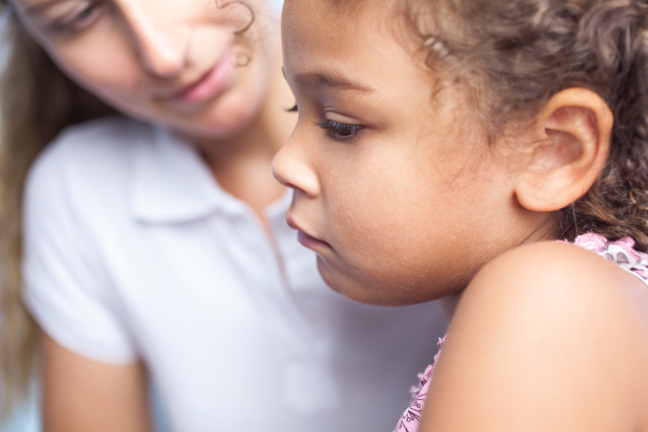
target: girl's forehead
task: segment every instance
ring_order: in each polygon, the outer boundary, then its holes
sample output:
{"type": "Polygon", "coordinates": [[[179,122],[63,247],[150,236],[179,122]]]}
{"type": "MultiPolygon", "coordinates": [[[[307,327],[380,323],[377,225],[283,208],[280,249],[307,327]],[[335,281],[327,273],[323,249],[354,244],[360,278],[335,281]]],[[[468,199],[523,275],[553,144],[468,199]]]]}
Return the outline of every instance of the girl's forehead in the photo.
{"type": "Polygon", "coordinates": [[[396,4],[395,0],[318,0],[284,0],[283,16],[288,18],[289,21],[296,17],[292,14],[299,14],[302,19],[309,17],[315,20],[327,17],[334,17],[339,23],[358,20],[365,20],[371,17],[384,16],[386,12],[391,12],[396,4]]]}
{"type": "Polygon", "coordinates": [[[291,35],[312,36],[324,33],[329,40],[367,40],[390,33],[388,29],[391,20],[394,16],[389,8],[378,7],[385,1],[366,2],[361,0],[345,3],[338,0],[285,0],[282,17],[282,27],[284,31],[284,36],[291,35]],[[351,5],[356,5],[352,9],[351,5]]]}
{"type": "Polygon", "coordinates": [[[403,44],[395,29],[394,23],[396,16],[391,8],[380,8],[379,4],[388,3],[381,0],[375,2],[360,2],[367,6],[351,10],[347,7],[335,6],[341,2],[334,0],[286,0],[282,20],[282,32],[286,63],[296,61],[314,64],[325,63],[345,58],[355,63],[360,59],[376,65],[373,69],[367,64],[362,70],[368,71],[385,69],[380,66],[387,57],[391,60],[397,59],[401,62],[392,70],[395,74],[400,70],[407,70],[416,63],[413,57],[413,51],[403,44]]]}
{"type": "Polygon", "coordinates": [[[408,98],[421,95],[427,110],[429,103],[428,95],[432,90],[432,82],[429,69],[423,67],[399,42],[393,34],[382,26],[379,20],[347,15],[340,19],[340,13],[327,6],[328,1],[312,0],[286,0],[283,22],[284,68],[289,83],[298,96],[318,94],[322,97],[346,94],[369,101],[392,97],[398,99],[399,95],[406,94],[408,98]]]}
{"type": "Polygon", "coordinates": [[[401,15],[398,11],[399,3],[395,0],[352,0],[348,1],[336,0],[285,0],[282,18],[282,31],[284,43],[298,46],[302,51],[316,47],[321,49],[325,44],[346,52],[352,44],[355,49],[370,52],[376,51],[377,45],[386,45],[392,48],[397,48],[400,54],[406,53],[409,61],[413,55],[412,48],[403,36],[401,15]]]}

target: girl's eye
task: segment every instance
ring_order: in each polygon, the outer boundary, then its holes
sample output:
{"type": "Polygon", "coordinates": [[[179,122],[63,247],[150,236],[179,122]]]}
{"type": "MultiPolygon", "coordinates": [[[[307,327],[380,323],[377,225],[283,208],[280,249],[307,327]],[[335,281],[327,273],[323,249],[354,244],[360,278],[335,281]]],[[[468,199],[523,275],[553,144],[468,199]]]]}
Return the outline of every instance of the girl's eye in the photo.
{"type": "Polygon", "coordinates": [[[328,132],[329,136],[338,141],[346,141],[350,139],[355,137],[359,132],[365,128],[365,126],[342,123],[328,119],[324,119],[326,120],[315,124],[328,132]]]}
{"type": "Polygon", "coordinates": [[[287,112],[298,112],[298,107],[296,103],[294,106],[289,109],[286,109],[287,112]]]}
{"type": "Polygon", "coordinates": [[[104,7],[97,1],[90,1],[82,4],[67,16],[54,22],[51,27],[56,33],[69,34],[79,32],[87,28],[95,22],[101,14],[104,7]]]}

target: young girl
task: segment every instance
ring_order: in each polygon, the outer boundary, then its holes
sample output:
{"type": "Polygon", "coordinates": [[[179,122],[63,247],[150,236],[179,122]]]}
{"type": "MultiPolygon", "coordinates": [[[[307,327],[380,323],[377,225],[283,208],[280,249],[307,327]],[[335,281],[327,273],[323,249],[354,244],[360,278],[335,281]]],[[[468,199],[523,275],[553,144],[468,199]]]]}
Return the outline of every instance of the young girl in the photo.
{"type": "MultiPolygon", "coordinates": [[[[297,100],[299,120],[291,138],[274,159],[274,175],[295,192],[287,217],[303,245],[317,252],[318,269],[331,288],[359,302],[386,305],[407,305],[442,298],[451,323],[437,366],[427,368],[396,431],[449,432],[476,431],[629,432],[648,431],[648,151],[648,6],[640,0],[387,0],[383,1],[285,0],[283,25],[284,72],[297,100]]],[[[418,344],[433,344],[433,336],[420,339],[418,344]]]]}
{"type": "MultiPolygon", "coordinates": [[[[294,115],[286,112],[294,101],[281,72],[277,18],[266,1],[144,0],[12,0],[7,3],[11,48],[2,95],[2,219],[2,341],[3,377],[0,388],[11,396],[29,381],[35,329],[22,309],[21,298],[42,330],[44,430],[51,431],[149,431],[148,382],[157,384],[172,429],[180,432],[247,431],[349,431],[369,420],[371,430],[387,429],[407,397],[388,390],[405,384],[432,350],[424,344],[412,348],[416,353],[404,361],[399,355],[421,335],[442,327],[432,308],[404,311],[359,306],[327,289],[317,274],[313,257],[298,244],[283,215],[291,200],[285,189],[271,178],[270,161],[294,124],[294,115]],[[24,197],[24,237],[20,220],[24,197]]],[[[6,396],[0,408],[8,408],[6,396]]]]}

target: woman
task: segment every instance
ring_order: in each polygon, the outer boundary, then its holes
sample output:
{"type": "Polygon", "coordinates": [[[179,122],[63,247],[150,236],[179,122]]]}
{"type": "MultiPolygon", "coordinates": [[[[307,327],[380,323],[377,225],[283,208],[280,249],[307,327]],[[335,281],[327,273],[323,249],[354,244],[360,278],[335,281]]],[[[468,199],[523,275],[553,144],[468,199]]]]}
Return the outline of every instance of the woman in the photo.
{"type": "Polygon", "coordinates": [[[295,119],[284,110],[295,103],[281,76],[277,23],[269,4],[194,0],[11,0],[9,22],[12,47],[3,90],[2,221],[5,283],[3,289],[3,364],[10,397],[28,383],[37,333],[20,303],[21,297],[42,330],[44,428],[49,431],[150,431],[147,404],[149,378],[158,386],[173,429],[184,432],[226,430],[353,430],[360,425],[376,430],[388,428],[409,395],[392,395],[432,353],[415,339],[433,339],[444,330],[437,309],[429,305],[423,311],[382,309],[356,305],[328,291],[317,274],[314,256],[302,249],[283,217],[291,196],[271,178],[270,163],[275,152],[289,134],[295,119]],[[19,221],[24,197],[24,235],[19,221]]]}

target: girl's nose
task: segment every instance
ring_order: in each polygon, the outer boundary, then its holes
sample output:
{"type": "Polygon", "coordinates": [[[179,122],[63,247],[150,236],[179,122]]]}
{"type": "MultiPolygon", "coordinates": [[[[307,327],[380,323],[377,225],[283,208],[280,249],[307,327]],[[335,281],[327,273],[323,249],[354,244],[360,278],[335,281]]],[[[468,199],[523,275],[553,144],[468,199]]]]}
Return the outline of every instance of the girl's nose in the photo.
{"type": "MultiPolygon", "coordinates": [[[[122,2],[122,13],[133,39],[133,43],[144,68],[153,76],[161,78],[172,78],[178,75],[184,68],[190,39],[190,30],[177,21],[177,14],[166,10],[161,3],[153,2],[158,5],[158,9],[152,8],[146,8],[139,2],[122,2]]],[[[183,11],[177,11],[180,15],[183,11]]]]}
{"type": "Polygon", "coordinates": [[[294,189],[301,192],[309,197],[315,197],[319,195],[320,191],[320,186],[318,177],[313,167],[308,164],[307,151],[302,144],[296,131],[288,141],[279,151],[274,157],[272,165],[272,171],[275,179],[283,185],[294,189]]]}

